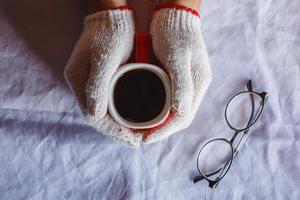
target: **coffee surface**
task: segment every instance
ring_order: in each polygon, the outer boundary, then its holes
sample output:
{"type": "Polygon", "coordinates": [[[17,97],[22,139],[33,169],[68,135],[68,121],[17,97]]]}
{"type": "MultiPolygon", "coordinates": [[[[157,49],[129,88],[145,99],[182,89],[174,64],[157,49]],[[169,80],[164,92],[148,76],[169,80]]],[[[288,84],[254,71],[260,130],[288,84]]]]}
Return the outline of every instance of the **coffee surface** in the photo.
{"type": "Polygon", "coordinates": [[[125,73],[117,82],[114,89],[114,102],[117,112],[125,119],[129,121],[138,123],[150,121],[159,115],[163,109],[165,104],[166,99],[166,95],[164,86],[162,80],[154,73],[150,71],[142,69],[137,70],[133,70],[125,73]]]}

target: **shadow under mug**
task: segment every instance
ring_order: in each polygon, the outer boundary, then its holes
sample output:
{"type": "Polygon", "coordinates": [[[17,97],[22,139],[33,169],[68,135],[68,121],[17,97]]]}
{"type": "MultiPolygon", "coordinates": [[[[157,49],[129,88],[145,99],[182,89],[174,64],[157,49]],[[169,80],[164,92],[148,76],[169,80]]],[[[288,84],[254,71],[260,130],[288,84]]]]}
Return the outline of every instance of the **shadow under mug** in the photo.
{"type": "Polygon", "coordinates": [[[166,121],[170,113],[171,101],[171,92],[170,81],[168,76],[164,70],[154,64],[150,64],[151,56],[153,55],[151,43],[151,38],[149,34],[144,32],[140,33],[137,33],[135,37],[135,63],[130,63],[120,66],[113,76],[110,85],[109,96],[108,109],[110,114],[115,121],[121,125],[129,128],[136,129],[146,129],[153,128],[161,124],[166,121]],[[145,70],[151,72],[157,76],[161,80],[163,87],[164,85],[165,99],[164,106],[158,115],[152,119],[148,121],[140,122],[135,122],[131,120],[127,120],[126,118],[122,117],[116,108],[114,97],[115,89],[118,82],[123,75],[134,70],[145,70]]]}

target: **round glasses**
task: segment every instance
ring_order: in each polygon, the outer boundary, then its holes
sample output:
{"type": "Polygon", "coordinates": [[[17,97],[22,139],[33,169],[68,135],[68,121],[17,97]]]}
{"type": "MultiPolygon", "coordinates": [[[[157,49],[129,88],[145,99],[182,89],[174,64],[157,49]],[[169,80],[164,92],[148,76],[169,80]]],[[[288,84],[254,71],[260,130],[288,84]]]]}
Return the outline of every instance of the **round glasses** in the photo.
{"type": "Polygon", "coordinates": [[[233,137],[229,140],[222,138],[218,138],[208,141],[200,150],[198,154],[197,161],[197,166],[200,176],[195,177],[194,183],[204,179],[208,181],[211,188],[216,187],[220,180],[225,176],[229,169],[231,165],[234,158],[237,154],[247,139],[249,135],[249,130],[257,121],[260,117],[264,109],[265,104],[267,99],[267,92],[258,93],[252,91],[252,83],[250,79],[247,84],[248,91],[243,91],[233,96],[229,101],[226,106],[225,111],[225,119],[228,125],[231,129],[235,131],[233,137]]]}

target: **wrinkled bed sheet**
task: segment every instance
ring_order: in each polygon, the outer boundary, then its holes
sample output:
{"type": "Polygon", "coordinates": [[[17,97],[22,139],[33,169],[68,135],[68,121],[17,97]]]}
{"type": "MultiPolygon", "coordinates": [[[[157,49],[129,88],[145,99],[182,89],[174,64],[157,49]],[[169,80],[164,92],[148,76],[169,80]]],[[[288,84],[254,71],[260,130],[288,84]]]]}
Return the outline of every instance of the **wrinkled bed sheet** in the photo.
{"type": "MultiPolygon", "coordinates": [[[[178,133],[163,141],[150,145],[142,145],[136,150],[127,148],[87,126],[79,110],[78,104],[63,79],[63,69],[82,28],[83,6],[80,1],[64,0],[26,0],[0,0],[0,168],[0,200],[29,199],[36,200],[49,199],[198,199],[300,199],[300,32],[300,0],[251,0],[235,1],[203,0],[202,18],[204,36],[210,57],[213,74],[213,80],[192,125],[187,129],[178,133]],[[251,78],[254,82],[254,90],[259,91],[266,90],[269,94],[269,99],[262,117],[254,128],[250,139],[239,154],[228,174],[222,181],[217,189],[211,190],[205,181],[193,185],[192,178],[197,174],[196,163],[197,153],[202,144],[210,138],[219,137],[231,138],[232,132],[227,126],[224,119],[224,106],[231,95],[243,89],[246,81],[251,78]]],[[[146,30],[150,19],[150,1],[136,1],[138,20],[138,30],[146,30]]]]}

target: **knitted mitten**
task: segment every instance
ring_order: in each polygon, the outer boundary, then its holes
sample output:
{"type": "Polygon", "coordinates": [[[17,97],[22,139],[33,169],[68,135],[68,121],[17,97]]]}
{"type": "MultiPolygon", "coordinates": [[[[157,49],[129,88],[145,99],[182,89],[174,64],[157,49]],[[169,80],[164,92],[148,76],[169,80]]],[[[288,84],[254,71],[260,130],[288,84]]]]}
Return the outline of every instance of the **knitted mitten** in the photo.
{"type": "Polygon", "coordinates": [[[201,22],[198,12],[188,8],[180,6],[172,6],[169,5],[157,7],[151,26],[151,34],[153,41],[153,48],[156,56],[170,76],[172,91],[172,105],[175,116],[164,124],[159,129],[155,129],[143,137],[144,142],[154,142],[164,138],[176,132],[189,126],[193,119],[197,111],[197,109],[211,81],[211,71],[205,44],[202,37],[201,22]]]}
{"type": "Polygon", "coordinates": [[[137,146],[141,138],[141,134],[136,134],[118,124],[108,115],[107,110],[109,89],[111,77],[120,65],[126,62],[132,52],[134,39],[134,23],[132,10],[128,6],[124,6],[117,9],[102,11],[86,17],[84,23],[84,29],[78,41],[67,65],[65,71],[65,77],[70,87],[78,100],[81,110],[89,124],[103,133],[111,135],[116,139],[125,143],[131,146],[137,146]]]}

